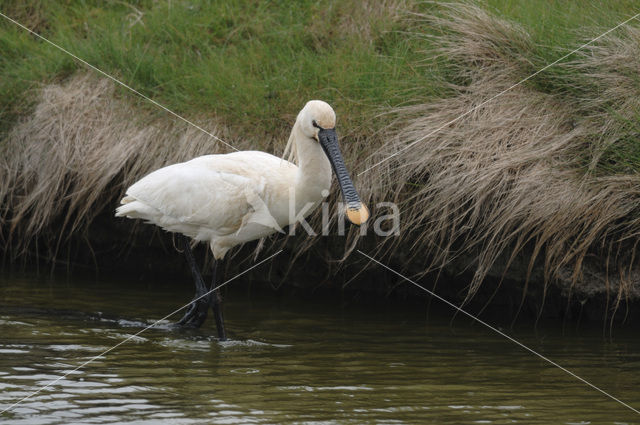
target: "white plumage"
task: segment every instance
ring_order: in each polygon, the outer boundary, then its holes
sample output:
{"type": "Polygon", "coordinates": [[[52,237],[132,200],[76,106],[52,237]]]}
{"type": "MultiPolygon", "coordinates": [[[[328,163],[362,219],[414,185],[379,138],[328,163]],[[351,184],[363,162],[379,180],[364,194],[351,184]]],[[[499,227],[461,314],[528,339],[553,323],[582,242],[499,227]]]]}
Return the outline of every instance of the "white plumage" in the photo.
{"type": "Polygon", "coordinates": [[[197,241],[209,242],[216,258],[222,258],[228,249],[237,244],[256,239],[274,232],[274,228],[259,224],[265,221],[265,217],[273,216],[280,228],[286,226],[287,216],[281,216],[277,207],[272,212],[256,210],[256,205],[288,205],[288,191],[283,194],[281,189],[294,179],[297,167],[292,163],[262,152],[246,151],[220,155],[209,155],[196,158],[187,162],[171,165],[152,172],[129,188],[116,215],[143,219],[172,232],[181,233],[197,241]]]}
{"type": "MultiPolygon", "coordinates": [[[[338,171],[344,165],[341,158],[333,158],[322,144],[326,138],[323,132],[333,131],[337,150],[337,138],[333,129],[335,125],[335,113],[329,105],[321,101],[309,101],[299,114],[292,131],[288,146],[294,151],[298,165],[264,152],[246,151],[217,155],[207,155],[182,163],[171,165],[152,172],[128,188],[115,215],[142,219],[169,231],[183,234],[197,241],[209,243],[216,259],[221,259],[233,246],[269,235],[292,223],[292,218],[299,213],[306,217],[320,203],[330,188],[332,161],[345,195],[343,183],[345,171],[338,171]]],[[[358,225],[369,217],[366,207],[350,208],[349,218],[358,225]]],[[[353,199],[347,199],[354,206],[353,199]]]]}

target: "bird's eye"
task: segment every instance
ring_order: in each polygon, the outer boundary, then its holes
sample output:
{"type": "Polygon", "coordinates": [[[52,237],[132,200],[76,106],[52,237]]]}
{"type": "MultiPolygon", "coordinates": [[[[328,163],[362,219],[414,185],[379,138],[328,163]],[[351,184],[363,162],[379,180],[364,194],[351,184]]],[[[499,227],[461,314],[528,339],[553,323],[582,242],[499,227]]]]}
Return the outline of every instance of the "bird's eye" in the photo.
{"type": "Polygon", "coordinates": [[[314,119],[312,122],[313,127],[320,129],[321,129],[321,128],[314,119]]]}

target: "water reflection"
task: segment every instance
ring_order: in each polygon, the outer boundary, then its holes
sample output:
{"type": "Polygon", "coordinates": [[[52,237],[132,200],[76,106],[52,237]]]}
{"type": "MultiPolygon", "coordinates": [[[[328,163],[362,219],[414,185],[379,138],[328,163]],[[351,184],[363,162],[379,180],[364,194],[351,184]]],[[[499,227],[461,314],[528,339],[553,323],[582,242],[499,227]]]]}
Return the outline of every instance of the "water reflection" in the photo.
{"type": "MultiPolygon", "coordinates": [[[[210,423],[239,424],[449,423],[534,424],[567,423],[638,423],[637,415],[493,333],[460,319],[452,328],[448,318],[426,317],[420,309],[337,308],[329,301],[302,302],[266,294],[250,297],[240,290],[227,296],[226,317],[233,340],[218,343],[212,321],[199,331],[175,331],[166,321],[57,382],[5,414],[2,423],[19,424],[111,423],[172,424],[210,423]]],[[[152,303],[149,289],[127,282],[55,282],[45,286],[39,280],[0,279],[0,407],[5,407],[45,385],[175,309],[177,300],[189,301],[188,288],[154,287],[152,303]]],[[[599,331],[584,331],[566,338],[551,326],[535,335],[528,331],[516,332],[520,340],[633,405],[640,397],[640,342],[631,335],[618,335],[613,343],[604,341],[599,331]]]]}

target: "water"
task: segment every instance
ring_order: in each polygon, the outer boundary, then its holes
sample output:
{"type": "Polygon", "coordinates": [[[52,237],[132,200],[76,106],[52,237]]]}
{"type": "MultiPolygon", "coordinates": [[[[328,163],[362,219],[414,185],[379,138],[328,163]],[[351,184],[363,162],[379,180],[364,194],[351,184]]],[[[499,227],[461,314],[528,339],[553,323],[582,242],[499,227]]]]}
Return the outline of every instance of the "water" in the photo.
{"type": "MultiPolygon", "coordinates": [[[[349,424],[475,423],[480,424],[621,424],[640,423],[640,416],[494,333],[461,317],[450,323],[451,315],[432,313],[427,317],[423,308],[356,306],[326,299],[283,297],[238,286],[227,294],[225,310],[231,341],[217,342],[212,317],[201,330],[175,331],[167,323],[144,333],[3,414],[0,422],[8,424],[128,423],[147,424],[349,424]]],[[[190,299],[190,284],[144,283],[129,281],[115,281],[16,279],[0,278],[0,411],[18,400],[179,307],[190,299]]],[[[556,322],[534,332],[530,326],[510,334],[636,408],[640,408],[640,341],[634,334],[616,333],[612,342],[603,338],[601,329],[575,329],[563,336],[556,322]]]]}

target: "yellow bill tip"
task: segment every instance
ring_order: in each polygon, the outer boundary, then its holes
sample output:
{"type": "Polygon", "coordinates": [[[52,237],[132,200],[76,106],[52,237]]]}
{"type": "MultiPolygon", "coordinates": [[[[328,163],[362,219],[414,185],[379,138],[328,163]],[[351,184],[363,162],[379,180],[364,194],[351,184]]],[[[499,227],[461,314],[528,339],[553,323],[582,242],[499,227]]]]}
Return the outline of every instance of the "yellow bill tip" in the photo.
{"type": "Polygon", "coordinates": [[[348,207],[346,211],[347,217],[349,221],[355,225],[361,225],[367,221],[369,217],[369,209],[363,204],[361,202],[359,207],[348,207]]]}

